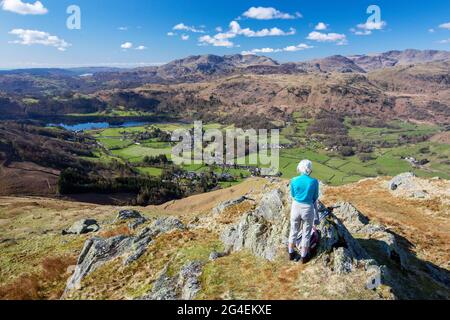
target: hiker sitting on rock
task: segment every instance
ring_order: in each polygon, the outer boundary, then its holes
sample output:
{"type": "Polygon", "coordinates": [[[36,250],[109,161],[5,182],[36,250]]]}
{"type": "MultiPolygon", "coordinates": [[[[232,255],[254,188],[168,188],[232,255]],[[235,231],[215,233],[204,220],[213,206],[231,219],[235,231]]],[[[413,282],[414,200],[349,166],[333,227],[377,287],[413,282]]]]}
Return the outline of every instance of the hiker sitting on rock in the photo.
{"type": "Polygon", "coordinates": [[[290,185],[292,200],[293,198],[291,213],[291,224],[289,240],[289,260],[294,261],[301,261],[301,263],[307,263],[311,258],[309,253],[311,236],[313,231],[313,225],[319,223],[317,202],[319,197],[319,185],[318,180],[310,177],[312,170],[312,163],[308,160],[303,160],[298,165],[297,170],[300,175],[292,180],[290,185]],[[300,245],[300,252],[301,256],[299,257],[295,250],[295,245],[300,245]],[[301,243],[296,243],[300,232],[302,232],[301,243]],[[302,231],[300,229],[303,224],[302,231]]]}

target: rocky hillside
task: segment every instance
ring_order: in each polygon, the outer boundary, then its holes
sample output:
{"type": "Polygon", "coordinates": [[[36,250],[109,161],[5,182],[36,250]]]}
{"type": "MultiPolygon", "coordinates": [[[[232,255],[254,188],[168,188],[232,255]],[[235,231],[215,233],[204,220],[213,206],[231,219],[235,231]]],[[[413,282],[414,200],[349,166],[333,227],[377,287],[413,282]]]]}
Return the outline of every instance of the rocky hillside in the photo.
{"type": "MultiPolygon", "coordinates": [[[[221,121],[221,115],[257,115],[275,120],[286,120],[295,111],[316,113],[323,109],[343,114],[372,116],[381,119],[392,119],[397,118],[446,124],[450,122],[450,88],[446,81],[447,73],[445,65],[434,65],[434,69],[429,67],[428,77],[413,70],[427,69],[426,65],[406,70],[395,69],[376,72],[367,75],[359,73],[306,73],[294,75],[236,75],[220,78],[206,82],[163,85],[150,84],[131,90],[122,90],[120,95],[129,97],[128,103],[137,104],[132,101],[149,101],[145,104],[141,102],[142,110],[163,114],[167,112],[183,116],[194,115],[194,119],[201,119],[205,116],[211,120],[221,121]]],[[[97,96],[107,104],[114,104],[118,94],[116,90],[100,91],[97,96]]]]}
{"type": "Polygon", "coordinates": [[[347,57],[360,67],[367,72],[379,69],[415,64],[420,64],[432,62],[441,62],[450,60],[450,52],[446,51],[430,50],[422,50],[407,49],[409,50],[400,51],[396,50],[383,53],[363,55],[358,55],[347,57]]]}
{"type": "Polygon", "coordinates": [[[1,201],[0,214],[3,219],[0,262],[0,296],[4,298],[54,298],[77,299],[377,299],[450,298],[450,282],[448,241],[439,242],[450,228],[445,202],[450,200],[448,181],[422,180],[405,174],[389,182],[381,179],[363,181],[359,184],[346,186],[351,192],[329,187],[323,189],[322,202],[335,207],[332,213],[323,208],[323,218],[319,228],[321,240],[316,257],[307,266],[286,261],[286,241],[289,225],[290,199],[286,181],[275,179],[252,179],[233,188],[200,195],[154,207],[142,208],[138,211],[115,207],[97,207],[53,200],[5,198],[1,201]],[[422,247],[428,240],[440,249],[441,257],[427,257],[422,247]],[[414,209],[415,219],[408,220],[408,215],[394,219],[394,214],[406,205],[414,209]],[[425,238],[410,238],[405,230],[412,232],[412,222],[425,238]],[[424,194],[412,193],[415,188],[429,190],[424,194]],[[431,206],[431,201],[442,201],[442,205],[431,206]],[[431,227],[439,220],[439,232],[431,227]],[[379,198],[372,200],[373,192],[378,192],[379,198]],[[365,203],[360,205],[359,197],[366,197],[365,203]],[[364,183],[371,185],[366,193],[364,183]],[[20,260],[16,259],[18,252],[22,252],[20,260]],[[371,212],[368,216],[360,208],[371,212]],[[38,205],[40,210],[29,210],[38,205]],[[423,228],[428,228],[430,233],[424,233],[423,228]],[[352,198],[358,205],[351,204],[352,198]]]}

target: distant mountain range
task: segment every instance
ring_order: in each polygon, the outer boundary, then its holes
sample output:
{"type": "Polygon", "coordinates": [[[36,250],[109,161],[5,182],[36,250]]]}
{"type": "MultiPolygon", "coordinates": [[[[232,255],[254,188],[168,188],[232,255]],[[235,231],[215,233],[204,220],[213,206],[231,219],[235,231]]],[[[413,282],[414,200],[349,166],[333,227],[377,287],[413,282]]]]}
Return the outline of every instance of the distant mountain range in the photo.
{"type": "Polygon", "coordinates": [[[198,55],[176,60],[160,66],[144,67],[129,69],[107,67],[54,68],[41,68],[8,70],[0,71],[0,75],[22,75],[26,74],[38,76],[78,76],[88,74],[103,74],[108,73],[125,75],[129,73],[139,74],[147,73],[156,79],[165,80],[180,80],[197,75],[223,75],[240,72],[256,73],[260,74],[269,73],[293,73],[316,72],[357,72],[364,73],[379,69],[411,64],[425,63],[439,61],[450,61],[450,51],[408,49],[403,51],[390,51],[382,53],[347,56],[336,55],[304,62],[296,62],[280,63],[270,58],[263,56],[238,54],[221,56],[213,55],[198,55]]]}
{"type": "Polygon", "coordinates": [[[358,55],[345,57],[339,55],[303,62],[280,63],[268,57],[252,55],[199,55],[173,61],[164,65],[131,69],[102,68],[46,69],[13,70],[0,72],[0,116],[25,117],[29,115],[45,116],[77,113],[96,113],[110,107],[124,106],[128,109],[181,116],[194,115],[214,118],[235,115],[263,115],[271,119],[286,120],[292,112],[302,109],[314,112],[323,109],[349,114],[357,114],[387,118],[398,117],[446,124],[450,123],[450,52],[429,50],[404,50],[376,54],[358,55]]]}

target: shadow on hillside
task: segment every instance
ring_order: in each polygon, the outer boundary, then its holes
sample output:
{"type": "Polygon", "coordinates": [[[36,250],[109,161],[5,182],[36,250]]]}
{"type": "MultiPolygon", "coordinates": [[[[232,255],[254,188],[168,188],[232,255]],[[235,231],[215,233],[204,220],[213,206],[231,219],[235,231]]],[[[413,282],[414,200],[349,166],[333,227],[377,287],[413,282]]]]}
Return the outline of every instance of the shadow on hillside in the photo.
{"type": "Polygon", "coordinates": [[[412,251],[414,245],[405,238],[391,231],[387,231],[394,235],[399,246],[403,253],[393,252],[389,256],[386,251],[386,242],[374,239],[357,239],[358,242],[379,265],[385,265],[387,269],[387,273],[383,276],[382,283],[392,288],[393,294],[399,299],[450,299],[450,271],[440,267],[430,262],[422,260],[412,251]]]}

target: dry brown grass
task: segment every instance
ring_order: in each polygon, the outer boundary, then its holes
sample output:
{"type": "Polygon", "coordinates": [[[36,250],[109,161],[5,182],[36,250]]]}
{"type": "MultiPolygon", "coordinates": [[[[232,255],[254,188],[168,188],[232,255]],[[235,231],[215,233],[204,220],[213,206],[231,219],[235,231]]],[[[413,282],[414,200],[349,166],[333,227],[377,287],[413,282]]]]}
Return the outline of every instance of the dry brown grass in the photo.
{"type": "Polygon", "coordinates": [[[120,225],[112,229],[100,232],[99,236],[103,238],[109,238],[121,235],[125,235],[128,236],[132,234],[132,233],[128,226],[126,225],[120,225]]]}
{"type": "Polygon", "coordinates": [[[234,223],[245,213],[255,208],[255,204],[249,201],[246,201],[231,207],[224,210],[217,219],[216,221],[219,223],[224,224],[230,224],[234,223]]]}
{"type": "Polygon", "coordinates": [[[42,270],[39,272],[28,274],[22,274],[11,282],[5,285],[0,286],[0,300],[27,300],[50,299],[59,299],[63,291],[65,282],[67,277],[66,271],[69,266],[76,263],[76,257],[65,256],[63,257],[47,257],[42,260],[41,265],[42,270]]]}

